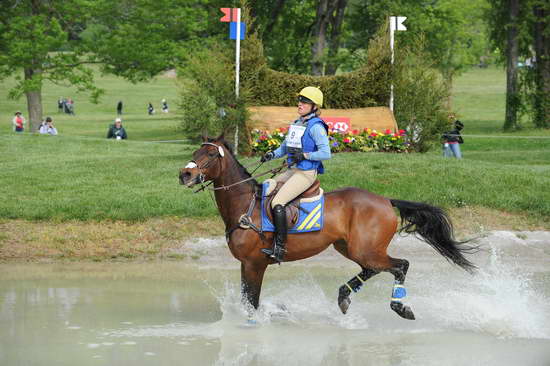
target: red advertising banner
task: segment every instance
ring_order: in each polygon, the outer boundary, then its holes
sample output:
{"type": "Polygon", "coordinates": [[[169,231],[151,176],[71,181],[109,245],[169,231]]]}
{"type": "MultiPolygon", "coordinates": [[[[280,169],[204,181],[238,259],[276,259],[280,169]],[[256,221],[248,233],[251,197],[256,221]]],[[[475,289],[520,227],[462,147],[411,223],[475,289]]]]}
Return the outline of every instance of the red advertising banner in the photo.
{"type": "Polygon", "coordinates": [[[322,119],[328,124],[329,129],[338,131],[342,132],[346,132],[350,130],[351,129],[351,125],[350,118],[344,117],[324,117],[323,115],[322,119]]]}

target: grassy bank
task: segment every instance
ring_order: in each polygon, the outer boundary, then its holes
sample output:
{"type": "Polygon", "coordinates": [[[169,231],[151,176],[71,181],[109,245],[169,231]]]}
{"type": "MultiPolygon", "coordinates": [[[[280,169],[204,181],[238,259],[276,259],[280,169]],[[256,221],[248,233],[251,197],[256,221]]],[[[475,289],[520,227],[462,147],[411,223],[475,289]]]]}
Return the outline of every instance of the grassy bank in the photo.
{"type": "MultiPolygon", "coordinates": [[[[3,167],[0,185],[7,188],[2,198],[0,218],[39,220],[143,220],[162,216],[205,217],[217,215],[215,204],[207,193],[195,194],[177,183],[178,170],[190,159],[194,146],[177,144],[160,144],[156,143],[26,135],[28,136],[2,136],[0,151],[0,162],[3,167]]],[[[326,164],[327,174],[321,177],[323,187],[327,190],[348,186],[360,187],[388,197],[429,202],[445,207],[479,206],[512,212],[525,213],[536,216],[550,217],[550,190],[545,188],[550,180],[550,167],[543,161],[550,161],[550,151],[541,144],[531,144],[489,154],[485,151],[472,152],[472,156],[462,160],[444,159],[436,153],[422,154],[347,153],[337,154],[326,164]],[[531,164],[525,161],[525,156],[540,156],[531,164]]]]}

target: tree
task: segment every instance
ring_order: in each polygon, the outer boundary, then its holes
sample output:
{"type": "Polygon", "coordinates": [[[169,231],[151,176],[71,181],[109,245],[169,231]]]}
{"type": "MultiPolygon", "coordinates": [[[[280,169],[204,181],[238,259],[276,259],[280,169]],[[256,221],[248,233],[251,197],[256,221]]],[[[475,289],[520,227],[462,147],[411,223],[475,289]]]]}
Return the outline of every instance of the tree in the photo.
{"type": "Polygon", "coordinates": [[[518,0],[508,0],[507,9],[509,15],[507,29],[506,56],[507,63],[506,64],[507,83],[506,92],[506,110],[505,115],[504,130],[510,130],[519,128],[518,119],[518,109],[519,105],[518,90],[518,23],[519,7],[518,0]]]}
{"type": "Polygon", "coordinates": [[[350,10],[349,28],[354,32],[346,44],[352,54],[366,47],[368,41],[380,26],[386,22],[389,16],[401,15],[407,17],[406,23],[407,31],[399,34],[398,41],[401,46],[415,44],[417,36],[422,35],[425,40],[425,50],[433,62],[433,67],[440,71],[448,87],[451,88],[454,77],[480,62],[480,58],[487,52],[486,31],[484,16],[484,10],[487,6],[485,0],[476,1],[464,0],[434,0],[429,2],[422,0],[397,0],[393,1],[375,0],[352,1],[350,10]]]}
{"type": "Polygon", "coordinates": [[[338,0],[336,6],[334,13],[330,17],[330,21],[332,29],[329,40],[329,47],[328,58],[326,63],[325,74],[328,75],[334,75],[336,72],[340,62],[337,57],[341,42],[343,25],[345,12],[348,2],[348,0],[338,0]]]}
{"type": "Polygon", "coordinates": [[[490,0],[490,8],[487,14],[489,20],[490,36],[494,50],[500,54],[502,59],[506,61],[508,80],[507,84],[506,115],[503,129],[514,129],[520,127],[518,114],[522,115],[528,114],[536,127],[550,128],[550,102],[548,96],[550,92],[550,50],[549,41],[550,4],[543,0],[490,0]],[[520,61],[523,67],[518,68],[520,61]]]}
{"type": "Polygon", "coordinates": [[[8,94],[14,99],[26,94],[31,130],[35,132],[42,119],[41,89],[45,79],[57,84],[76,86],[78,91],[87,91],[95,102],[103,91],[95,86],[91,65],[98,64],[102,72],[115,74],[134,82],[148,79],[180,62],[186,42],[192,42],[205,34],[216,35],[214,31],[207,33],[210,22],[205,22],[211,12],[216,11],[212,18],[218,17],[219,10],[208,5],[218,0],[128,0],[124,1],[108,0],[2,0],[0,7],[0,79],[13,75],[18,83],[8,94]],[[59,52],[63,47],[68,47],[71,51],[59,52]]]}
{"type": "Polygon", "coordinates": [[[534,104],[534,115],[533,117],[535,126],[545,128],[550,128],[550,4],[546,1],[533,1],[534,28],[534,43],[535,61],[534,82],[535,87],[534,104]]]}
{"type": "Polygon", "coordinates": [[[55,83],[69,83],[76,86],[78,90],[86,90],[91,91],[92,97],[97,98],[102,92],[93,85],[93,77],[91,71],[85,67],[86,57],[82,49],[77,48],[74,52],[54,52],[67,42],[69,32],[73,30],[75,25],[85,23],[88,17],[90,4],[85,0],[53,1],[29,0],[25,1],[7,0],[2,3],[0,10],[0,49],[2,53],[0,57],[0,79],[16,73],[16,85],[9,93],[10,97],[17,98],[25,94],[27,98],[30,125],[32,131],[36,131],[42,119],[42,109],[41,88],[44,80],[49,80],[55,83]],[[22,69],[23,75],[18,74],[22,69]]]}
{"type": "Polygon", "coordinates": [[[313,33],[313,38],[311,68],[312,75],[334,74],[337,67],[337,63],[335,58],[338,52],[340,42],[340,38],[344,14],[347,4],[347,0],[318,0],[316,12],[316,16],[313,33]],[[324,52],[328,42],[329,46],[329,58],[328,63],[324,61],[324,52]],[[325,70],[325,64],[327,64],[327,70],[325,70]]]}

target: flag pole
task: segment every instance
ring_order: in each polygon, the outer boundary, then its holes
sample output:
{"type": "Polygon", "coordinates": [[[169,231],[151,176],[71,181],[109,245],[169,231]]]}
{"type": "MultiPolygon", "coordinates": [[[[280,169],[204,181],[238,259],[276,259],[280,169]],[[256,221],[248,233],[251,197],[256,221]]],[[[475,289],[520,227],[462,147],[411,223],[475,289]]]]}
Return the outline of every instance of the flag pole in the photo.
{"type": "MultiPolygon", "coordinates": [[[[237,8],[237,13],[236,36],[236,60],[235,92],[237,103],[239,98],[239,84],[240,62],[240,54],[241,24],[241,8],[237,8]]],[[[239,130],[239,126],[237,121],[235,132],[235,136],[234,140],[235,146],[235,154],[238,154],[239,130]]]]}
{"type": "MultiPolygon", "coordinates": [[[[394,59],[394,35],[395,31],[403,31],[407,30],[406,26],[402,23],[408,18],[403,16],[390,16],[390,37],[391,59],[392,70],[393,69],[394,59]]],[[[390,109],[393,113],[394,107],[394,91],[393,78],[391,83],[390,102],[390,109]]]]}
{"type": "MultiPolygon", "coordinates": [[[[394,21],[397,22],[397,17],[390,16],[390,38],[391,60],[391,66],[393,71],[394,57],[394,34],[395,30],[394,21]]],[[[390,94],[390,99],[389,106],[391,111],[393,112],[394,108],[394,93],[393,78],[392,78],[390,94]]]]}

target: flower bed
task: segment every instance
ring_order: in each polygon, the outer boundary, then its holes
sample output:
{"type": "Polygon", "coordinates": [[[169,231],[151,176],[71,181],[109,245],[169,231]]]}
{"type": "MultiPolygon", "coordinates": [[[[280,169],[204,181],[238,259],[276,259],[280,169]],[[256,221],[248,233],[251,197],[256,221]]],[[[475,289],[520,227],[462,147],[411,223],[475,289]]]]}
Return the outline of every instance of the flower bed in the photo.
{"type": "MultiPolygon", "coordinates": [[[[407,141],[406,130],[399,130],[396,134],[388,129],[384,132],[379,132],[366,128],[362,130],[356,129],[346,133],[341,133],[337,131],[329,130],[329,140],[332,153],[343,152],[369,151],[388,152],[408,152],[410,145],[407,141]]],[[[251,133],[253,141],[252,146],[252,151],[257,154],[261,154],[276,149],[283,141],[289,128],[278,128],[273,131],[262,131],[255,128],[251,133]]]]}

